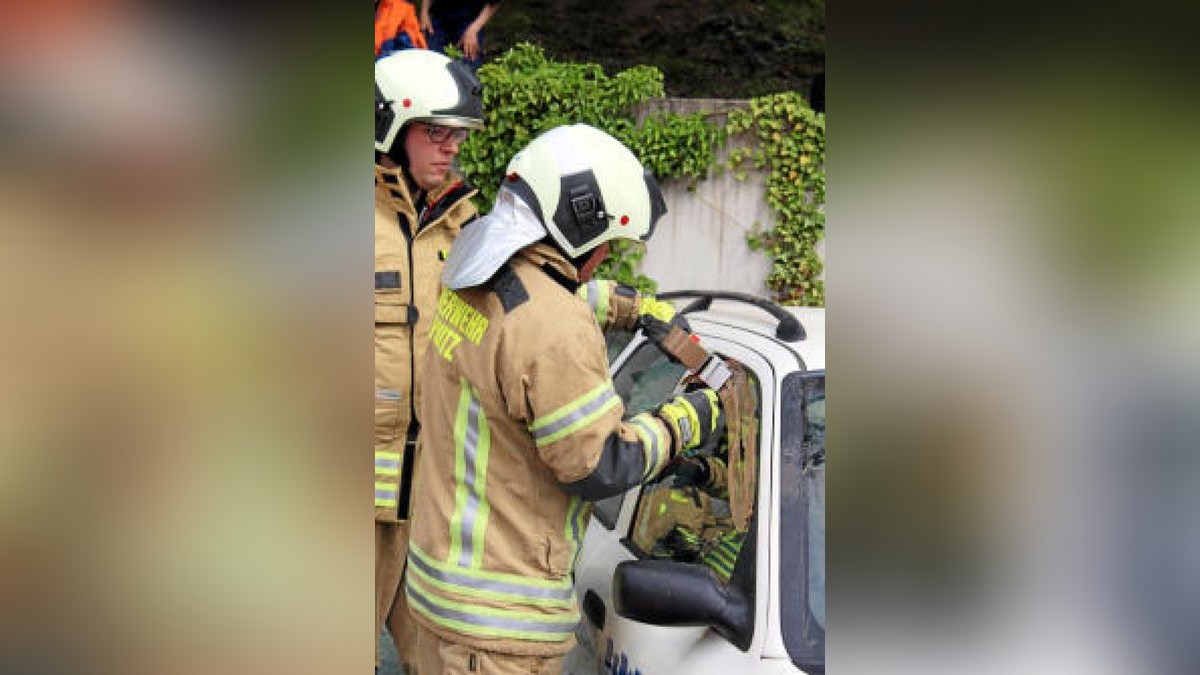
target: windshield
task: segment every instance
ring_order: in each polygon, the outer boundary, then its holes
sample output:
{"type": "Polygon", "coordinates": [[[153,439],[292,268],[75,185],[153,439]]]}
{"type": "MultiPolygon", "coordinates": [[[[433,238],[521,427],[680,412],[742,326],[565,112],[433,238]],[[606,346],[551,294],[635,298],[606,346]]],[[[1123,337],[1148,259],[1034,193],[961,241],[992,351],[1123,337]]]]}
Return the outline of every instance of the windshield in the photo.
{"type": "Polygon", "coordinates": [[[825,602],[825,373],[797,373],[785,377],[782,391],[781,480],[781,522],[799,526],[780,526],[780,600],[784,639],[791,659],[800,668],[809,672],[824,672],[825,602]]]}

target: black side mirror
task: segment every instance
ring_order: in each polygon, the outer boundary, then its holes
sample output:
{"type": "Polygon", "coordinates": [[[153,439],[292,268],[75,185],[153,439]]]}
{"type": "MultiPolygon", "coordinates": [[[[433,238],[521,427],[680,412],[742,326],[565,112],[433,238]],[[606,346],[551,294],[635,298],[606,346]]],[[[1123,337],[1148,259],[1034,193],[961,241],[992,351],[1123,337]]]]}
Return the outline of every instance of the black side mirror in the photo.
{"type": "Polygon", "coordinates": [[[754,605],[737,587],[723,584],[712,570],[702,565],[661,560],[625,561],[617,565],[613,582],[614,608],[618,615],[639,622],[661,626],[710,626],[742,651],[748,649],[753,637],[754,605]]]}

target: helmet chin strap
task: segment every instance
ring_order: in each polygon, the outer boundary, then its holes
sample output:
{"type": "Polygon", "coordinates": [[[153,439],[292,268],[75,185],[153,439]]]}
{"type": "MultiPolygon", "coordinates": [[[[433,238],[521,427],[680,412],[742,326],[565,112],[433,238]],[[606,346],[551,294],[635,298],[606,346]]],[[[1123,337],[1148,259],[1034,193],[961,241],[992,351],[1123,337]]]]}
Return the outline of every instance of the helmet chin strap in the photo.
{"type": "Polygon", "coordinates": [[[381,163],[381,158],[386,158],[402,169],[402,174],[407,182],[410,193],[418,203],[422,201],[423,190],[421,190],[411,173],[409,160],[404,149],[405,139],[411,128],[411,125],[405,125],[397,134],[397,136],[388,152],[384,153],[376,152],[376,163],[381,163]]]}
{"type": "Polygon", "coordinates": [[[404,147],[407,135],[412,128],[410,124],[406,124],[401,128],[386,155],[393,161],[402,168],[407,176],[409,175],[409,160],[405,151],[404,147]]]}

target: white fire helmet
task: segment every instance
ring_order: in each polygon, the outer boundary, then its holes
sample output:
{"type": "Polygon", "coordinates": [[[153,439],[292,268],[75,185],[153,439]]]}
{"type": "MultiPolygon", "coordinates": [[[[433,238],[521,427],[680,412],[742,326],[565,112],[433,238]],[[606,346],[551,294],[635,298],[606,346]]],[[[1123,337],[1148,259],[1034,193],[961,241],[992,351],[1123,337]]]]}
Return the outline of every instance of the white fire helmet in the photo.
{"type": "Polygon", "coordinates": [[[401,129],[409,122],[418,121],[447,126],[473,128],[483,128],[482,88],[478,79],[466,64],[432,51],[421,49],[405,49],[375,61],[375,150],[385,154],[391,151],[401,129]]]}
{"type": "Polygon", "coordinates": [[[610,240],[618,238],[648,240],[666,208],[659,186],[652,175],[626,146],[605,132],[583,123],[553,128],[534,139],[510,161],[502,187],[512,191],[528,205],[568,257],[577,258],[610,240]]]}

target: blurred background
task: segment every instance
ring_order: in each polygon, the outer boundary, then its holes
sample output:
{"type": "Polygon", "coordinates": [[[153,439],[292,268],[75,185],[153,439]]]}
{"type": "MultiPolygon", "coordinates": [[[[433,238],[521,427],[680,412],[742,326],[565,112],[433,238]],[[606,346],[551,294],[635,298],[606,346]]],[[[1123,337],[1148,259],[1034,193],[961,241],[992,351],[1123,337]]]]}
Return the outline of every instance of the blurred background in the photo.
{"type": "Polygon", "coordinates": [[[365,18],[299,8],[57,0],[45,3],[6,3],[0,13],[0,438],[0,673],[366,672],[372,583],[368,508],[352,501],[362,478],[345,453],[369,426],[370,306],[354,299],[372,255],[371,237],[354,229],[368,218],[368,167],[353,160],[370,123],[354,104],[367,75],[355,52],[365,40],[365,18]]]}
{"type": "Polygon", "coordinates": [[[1070,7],[863,6],[839,4],[829,10],[834,57],[828,107],[835,116],[828,138],[828,298],[833,430],[828,435],[828,660],[832,672],[1189,673],[1200,668],[1195,636],[1200,620],[1200,426],[1200,194],[1192,187],[1200,173],[1197,90],[1188,83],[1195,55],[1188,37],[1200,15],[1182,4],[1070,7]]]}
{"type": "MultiPolygon", "coordinates": [[[[842,1],[831,8],[835,78],[828,107],[837,113],[827,156],[828,292],[833,431],[829,434],[827,660],[834,672],[1197,673],[1196,626],[1200,625],[1200,191],[1200,99],[1194,86],[1196,9],[1189,5],[923,9],[842,1]]],[[[58,0],[0,8],[0,673],[365,672],[371,583],[367,507],[354,502],[363,473],[344,459],[348,447],[366,444],[370,346],[366,284],[368,166],[354,158],[365,151],[365,11],[343,4],[311,7],[58,0]]],[[[555,47],[618,68],[640,49],[685,57],[678,69],[663,55],[666,91],[749,97],[783,83],[801,90],[824,65],[824,45],[773,28],[808,22],[806,4],[741,0],[644,31],[607,29],[611,18],[654,16],[644,4],[510,3],[496,17],[489,47],[537,32],[541,10],[579,38],[555,47]],[[686,71],[741,32],[762,35],[737,12],[756,6],[785,12],[763,39],[736,48],[761,55],[766,83],[748,83],[738,64],[703,92],[686,71]],[[792,66],[771,65],[775,51],[791,55],[792,66]]]]}
{"type": "Polygon", "coordinates": [[[823,70],[825,50],[825,0],[613,0],[607,3],[584,0],[506,0],[489,24],[484,55],[493,58],[522,40],[539,45],[558,60],[599,63],[609,74],[645,63],[663,70],[666,96],[701,98],[746,98],[789,90],[808,92],[813,78],[823,70]]]}

